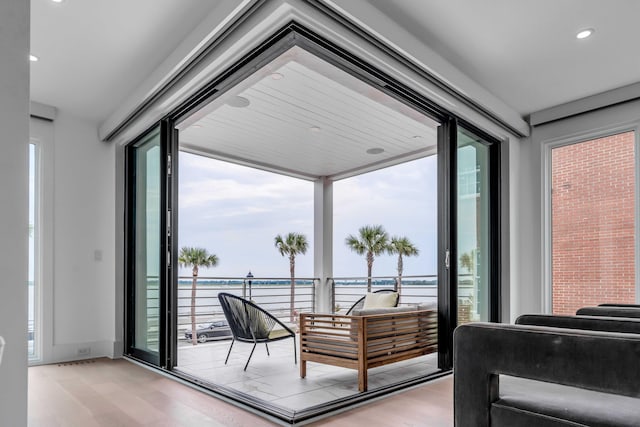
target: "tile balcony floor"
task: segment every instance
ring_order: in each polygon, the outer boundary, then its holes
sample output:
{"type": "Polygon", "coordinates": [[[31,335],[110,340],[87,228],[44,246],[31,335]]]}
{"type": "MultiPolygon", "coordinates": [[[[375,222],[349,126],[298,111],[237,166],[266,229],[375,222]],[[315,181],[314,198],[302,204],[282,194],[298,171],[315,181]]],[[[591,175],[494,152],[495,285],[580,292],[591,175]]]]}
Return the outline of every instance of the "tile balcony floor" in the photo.
{"type": "MultiPolygon", "coordinates": [[[[291,339],[269,343],[269,357],[263,344],[257,346],[247,369],[243,370],[253,344],[236,342],[230,355],[228,365],[223,364],[232,340],[212,341],[194,346],[184,342],[179,343],[177,371],[247,394],[295,412],[341,398],[358,394],[358,378],[356,370],[311,362],[307,362],[307,378],[301,379],[299,373],[299,363],[294,365],[293,344],[291,339]]],[[[406,380],[437,372],[437,353],[423,356],[368,370],[368,389],[372,390],[406,380]]],[[[296,351],[299,351],[298,342],[296,337],[296,351]]]]}

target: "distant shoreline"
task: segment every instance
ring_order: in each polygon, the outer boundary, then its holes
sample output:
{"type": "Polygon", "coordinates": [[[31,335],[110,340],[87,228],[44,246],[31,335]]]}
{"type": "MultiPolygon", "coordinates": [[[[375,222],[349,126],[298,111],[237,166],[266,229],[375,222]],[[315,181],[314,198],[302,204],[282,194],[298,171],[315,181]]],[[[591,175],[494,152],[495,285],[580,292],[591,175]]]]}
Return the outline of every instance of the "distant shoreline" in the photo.
{"type": "MultiPolygon", "coordinates": [[[[215,286],[237,286],[248,285],[248,281],[238,280],[203,280],[199,279],[196,285],[215,286]]],[[[273,286],[290,285],[290,280],[252,280],[251,286],[273,286]]],[[[402,286],[437,286],[437,280],[416,280],[408,279],[402,281],[402,286]]],[[[367,286],[366,281],[338,281],[335,286],[367,286]]],[[[393,287],[395,280],[386,279],[386,280],[372,282],[373,287],[389,286],[393,287]]],[[[192,286],[192,279],[181,279],[177,282],[179,286],[192,286]]],[[[313,281],[309,280],[296,281],[296,286],[309,286],[313,285],[313,281]]]]}

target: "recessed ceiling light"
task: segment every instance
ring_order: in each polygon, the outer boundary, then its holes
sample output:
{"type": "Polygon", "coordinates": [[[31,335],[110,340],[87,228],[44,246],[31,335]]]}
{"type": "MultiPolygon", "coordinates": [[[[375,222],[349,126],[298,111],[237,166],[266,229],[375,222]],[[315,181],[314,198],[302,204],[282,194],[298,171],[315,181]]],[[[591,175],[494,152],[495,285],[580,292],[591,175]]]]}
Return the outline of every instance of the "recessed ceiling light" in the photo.
{"type": "Polygon", "coordinates": [[[312,126],[309,128],[309,132],[310,131],[314,133],[317,133],[321,131],[321,128],[317,126],[312,126]]]}
{"type": "Polygon", "coordinates": [[[63,0],[51,0],[52,2],[57,3],[62,3],[65,1],[63,0]]]}
{"type": "Polygon", "coordinates": [[[237,108],[244,108],[249,106],[250,104],[250,100],[244,97],[240,96],[235,96],[231,98],[225,103],[228,105],[237,108]]]}
{"type": "Polygon", "coordinates": [[[284,78],[284,75],[280,73],[275,72],[271,74],[271,78],[274,80],[279,80],[284,78]]]}
{"type": "Polygon", "coordinates": [[[371,148],[367,150],[366,151],[367,154],[375,155],[380,154],[384,152],[384,149],[380,148],[371,148]]]}
{"type": "Polygon", "coordinates": [[[40,58],[32,54],[29,55],[29,60],[32,62],[37,62],[39,59],[40,58]]]}
{"type": "Polygon", "coordinates": [[[576,34],[576,38],[579,39],[583,39],[587,38],[592,35],[595,31],[594,29],[585,29],[580,31],[576,34]]]}
{"type": "Polygon", "coordinates": [[[203,128],[202,127],[202,125],[196,124],[195,124],[190,127],[197,129],[203,128]]]}

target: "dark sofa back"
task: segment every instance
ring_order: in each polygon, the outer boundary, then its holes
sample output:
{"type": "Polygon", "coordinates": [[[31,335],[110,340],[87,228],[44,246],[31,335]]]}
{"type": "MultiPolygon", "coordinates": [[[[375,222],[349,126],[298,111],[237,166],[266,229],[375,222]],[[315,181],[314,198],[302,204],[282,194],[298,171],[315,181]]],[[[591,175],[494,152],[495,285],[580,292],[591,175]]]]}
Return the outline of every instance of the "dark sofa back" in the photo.
{"type": "Polygon", "coordinates": [[[612,305],[610,306],[584,307],[577,310],[576,314],[579,315],[592,316],[615,317],[640,318],[640,308],[629,306],[612,305]]]}
{"type": "Polygon", "coordinates": [[[567,316],[545,315],[539,315],[527,314],[517,318],[515,323],[523,325],[534,325],[561,328],[587,330],[611,332],[633,333],[640,334],[640,318],[609,317],[591,316],[567,316]]]}

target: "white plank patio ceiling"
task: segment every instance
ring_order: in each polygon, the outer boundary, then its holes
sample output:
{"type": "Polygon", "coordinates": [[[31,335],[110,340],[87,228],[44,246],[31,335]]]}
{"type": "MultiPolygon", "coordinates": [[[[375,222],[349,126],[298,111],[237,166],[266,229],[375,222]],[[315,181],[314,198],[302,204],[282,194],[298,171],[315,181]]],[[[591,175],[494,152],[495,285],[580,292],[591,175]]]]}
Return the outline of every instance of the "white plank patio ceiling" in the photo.
{"type": "Polygon", "coordinates": [[[194,115],[180,127],[180,146],[182,150],[312,180],[322,177],[339,179],[436,153],[437,122],[341,70],[298,47],[294,47],[194,115]],[[244,108],[233,107],[226,102],[235,100],[237,95],[250,100],[250,105],[244,108]],[[379,154],[368,154],[367,150],[374,148],[385,150],[379,154]]]}

